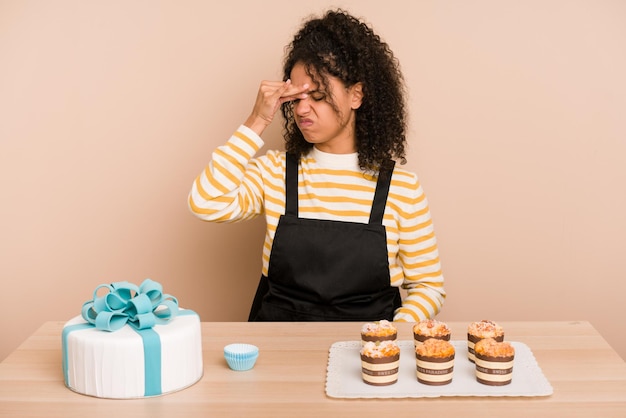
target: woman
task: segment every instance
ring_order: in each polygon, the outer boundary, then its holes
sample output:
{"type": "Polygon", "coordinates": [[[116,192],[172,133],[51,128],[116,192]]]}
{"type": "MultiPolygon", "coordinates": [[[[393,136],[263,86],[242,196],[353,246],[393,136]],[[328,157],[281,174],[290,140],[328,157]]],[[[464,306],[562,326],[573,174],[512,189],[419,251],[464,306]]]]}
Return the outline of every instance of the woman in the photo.
{"type": "Polygon", "coordinates": [[[213,152],[212,160],[195,181],[189,196],[189,207],[196,216],[207,221],[224,222],[241,221],[264,213],[267,225],[263,254],[262,278],[250,313],[250,321],[372,321],[379,320],[414,321],[435,316],[439,312],[445,296],[437,246],[426,199],[416,175],[395,166],[394,158],[405,164],[406,120],[403,77],[393,53],[369,26],[342,10],[336,10],[306,22],[289,45],[284,65],[284,81],[262,81],[251,115],[228,141],[213,152]],[[282,112],[287,152],[271,151],[257,158],[253,158],[265,142],[260,137],[273,120],[279,108],[282,112]],[[403,301],[399,291],[400,286],[408,291],[403,301]]]}

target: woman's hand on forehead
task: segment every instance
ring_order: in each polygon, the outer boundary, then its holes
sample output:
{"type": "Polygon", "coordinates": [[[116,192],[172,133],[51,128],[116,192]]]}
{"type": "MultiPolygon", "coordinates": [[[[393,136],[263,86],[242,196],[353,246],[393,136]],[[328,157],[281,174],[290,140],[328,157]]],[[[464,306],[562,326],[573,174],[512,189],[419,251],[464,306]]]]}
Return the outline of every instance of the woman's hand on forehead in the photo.
{"type": "Polygon", "coordinates": [[[277,111],[283,103],[306,98],[309,87],[308,83],[297,85],[292,84],[291,80],[285,81],[262,81],[260,85],[255,103],[252,112],[244,124],[260,135],[264,130],[272,121],[277,111]]]}
{"type": "Polygon", "coordinates": [[[310,93],[309,89],[310,85],[306,83],[302,85],[294,85],[289,78],[288,80],[284,82],[284,86],[285,90],[281,96],[281,103],[294,100],[306,98],[309,93],[310,93]]]}

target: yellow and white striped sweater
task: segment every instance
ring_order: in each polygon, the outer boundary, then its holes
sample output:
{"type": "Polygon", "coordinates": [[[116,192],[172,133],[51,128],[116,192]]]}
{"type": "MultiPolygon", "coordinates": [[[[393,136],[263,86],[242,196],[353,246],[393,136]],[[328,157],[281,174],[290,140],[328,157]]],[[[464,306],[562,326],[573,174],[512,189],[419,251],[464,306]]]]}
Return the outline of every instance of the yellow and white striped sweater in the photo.
{"type": "MultiPolygon", "coordinates": [[[[188,200],[190,209],[194,215],[203,220],[217,222],[236,222],[265,214],[267,228],[262,255],[262,274],[267,275],[271,248],[278,221],[285,209],[285,153],[281,151],[269,151],[263,156],[252,158],[265,142],[255,133],[242,124],[225,145],[219,147],[213,152],[211,161],[194,182],[188,200]]],[[[391,285],[407,289],[407,294],[393,318],[397,321],[415,321],[435,316],[440,310],[445,294],[437,245],[427,201],[416,175],[396,166],[393,174],[383,220],[386,229],[391,285]]],[[[299,170],[299,217],[364,223],[368,222],[377,179],[365,173],[358,167],[358,154],[327,154],[314,148],[307,156],[302,158],[299,170]]]]}

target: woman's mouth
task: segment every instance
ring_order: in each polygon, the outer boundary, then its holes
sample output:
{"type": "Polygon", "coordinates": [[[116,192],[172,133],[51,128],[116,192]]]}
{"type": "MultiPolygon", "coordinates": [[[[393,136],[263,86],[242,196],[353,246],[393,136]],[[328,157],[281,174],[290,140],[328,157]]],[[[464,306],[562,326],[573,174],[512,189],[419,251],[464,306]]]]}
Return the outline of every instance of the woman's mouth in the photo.
{"type": "Polygon", "coordinates": [[[301,129],[310,127],[311,125],[312,127],[313,121],[310,119],[306,118],[302,118],[298,120],[298,125],[301,129]]]}

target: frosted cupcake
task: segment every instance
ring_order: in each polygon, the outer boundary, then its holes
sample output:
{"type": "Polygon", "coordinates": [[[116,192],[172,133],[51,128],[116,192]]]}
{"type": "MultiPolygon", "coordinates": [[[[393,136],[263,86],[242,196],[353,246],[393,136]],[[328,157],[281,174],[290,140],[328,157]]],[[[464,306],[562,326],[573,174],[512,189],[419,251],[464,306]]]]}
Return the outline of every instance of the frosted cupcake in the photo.
{"type": "Polygon", "coordinates": [[[431,385],[444,385],[448,384],[452,381],[454,364],[455,350],[452,344],[448,341],[434,338],[430,338],[419,344],[415,349],[416,355],[416,360],[417,378],[420,383],[431,385]]]}
{"type": "Polygon", "coordinates": [[[379,343],[367,342],[363,345],[360,351],[362,370],[362,378],[365,383],[376,386],[385,386],[397,383],[400,359],[400,350],[397,344],[393,341],[383,341],[379,343]]]}
{"type": "Polygon", "coordinates": [[[416,323],[413,327],[414,343],[416,347],[428,339],[431,338],[449,341],[451,336],[451,332],[448,326],[443,322],[438,321],[434,319],[428,319],[416,323]]]}
{"type": "Polygon", "coordinates": [[[499,342],[491,338],[487,338],[480,341],[475,344],[475,354],[476,376],[478,382],[486,385],[495,386],[507,385],[512,382],[513,367],[515,351],[509,342],[499,342]]]}
{"type": "Polygon", "coordinates": [[[480,321],[471,323],[468,327],[468,358],[470,362],[474,362],[475,355],[474,354],[474,348],[476,343],[485,338],[492,338],[497,341],[500,342],[504,340],[504,331],[502,327],[493,321],[487,320],[480,321]]]}
{"type": "Polygon", "coordinates": [[[367,323],[362,326],[361,331],[361,337],[362,345],[369,342],[395,341],[397,338],[397,329],[389,320],[382,320],[372,323],[367,323]]]}

